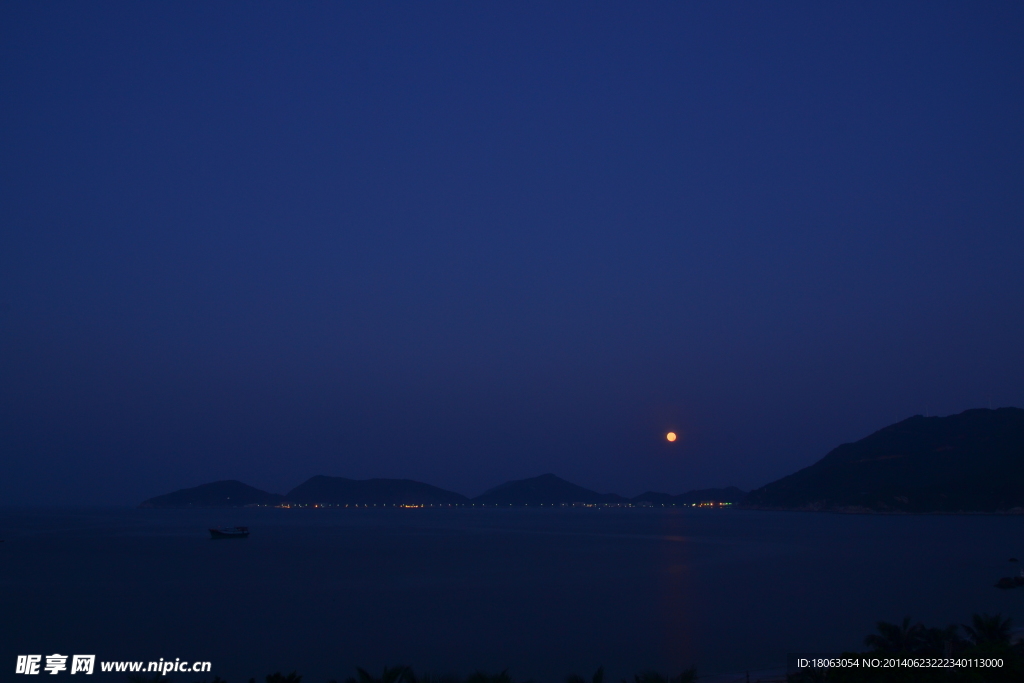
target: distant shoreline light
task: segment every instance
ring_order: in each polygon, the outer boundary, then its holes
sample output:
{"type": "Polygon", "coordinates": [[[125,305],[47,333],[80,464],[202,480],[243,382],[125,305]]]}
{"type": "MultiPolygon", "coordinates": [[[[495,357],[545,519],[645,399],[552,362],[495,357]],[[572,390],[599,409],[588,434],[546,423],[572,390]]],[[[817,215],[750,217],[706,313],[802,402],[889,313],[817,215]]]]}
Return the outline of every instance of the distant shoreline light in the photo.
{"type": "MultiPolygon", "coordinates": [[[[352,504],[330,503],[282,503],[277,505],[257,504],[249,504],[242,507],[249,508],[302,509],[351,508],[383,508],[414,509],[454,507],[464,507],[468,504],[457,503],[437,504],[429,503],[411,504],[389,503],[372,503],[352,504]]],[[[583,502],[563,503],[540,503],[535,505],[542,506],[568,508],[640,508],[663,507],[682,507],[719,508],[733,506],[734,502],[712,500],[689,503],[655,503],[650,501],[601,503],[587,503],[583,502]]],[[[505,504],[469,503],[468,506],[504,508],[505,504]]],[[[513,507],[527,507],[530,503],[507,503],[513,507]]]]}

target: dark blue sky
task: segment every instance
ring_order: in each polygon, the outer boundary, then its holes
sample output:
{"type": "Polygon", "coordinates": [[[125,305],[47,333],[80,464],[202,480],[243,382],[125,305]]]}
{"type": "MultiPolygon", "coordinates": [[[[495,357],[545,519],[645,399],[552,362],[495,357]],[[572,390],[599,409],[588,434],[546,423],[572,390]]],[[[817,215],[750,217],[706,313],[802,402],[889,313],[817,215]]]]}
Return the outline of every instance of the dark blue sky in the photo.
{"type": "Polygon", "coordinates": [[[280,493],[313,475],[413,478],[473,495],[504,481],[550,471],[591,488],[627,494],[726,485],[753,488],[814,462],[832,448],[911,415],[1024,404],[1024,11],[1021,3],[83,3],[5,2],[0,17],[0,502],[125,504],[185,486],[231,477],[280,493]],[[669,428],[685,435],[671,447],[662,438],[669,428]]]}

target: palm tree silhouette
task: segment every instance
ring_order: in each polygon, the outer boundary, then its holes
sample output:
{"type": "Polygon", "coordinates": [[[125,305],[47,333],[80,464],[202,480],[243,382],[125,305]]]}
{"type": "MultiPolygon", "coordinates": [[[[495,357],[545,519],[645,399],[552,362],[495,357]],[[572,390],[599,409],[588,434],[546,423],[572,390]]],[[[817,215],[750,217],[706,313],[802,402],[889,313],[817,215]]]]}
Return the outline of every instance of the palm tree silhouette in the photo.
{"type": "Polygon", "coordinates": [[[460,677],[453,675],[436,675],[428,672],[419,677],[416,677],[410,668],[409,674],[408,683],[462,683],[460,677]]]}
{"type": "Polygon", "coordinates": [[[365,670],[357,667],[357,672],[358,678],[351,678],[347,679],[346,683],[416,683],[416,679],[410,667],[406,666],[391,667],[393,668],[384,667],[382,674],[379,678],[375,678],[365,670]]]}
{"type": "MultiPolygon", "coordinates": [[[[658,672],[652,671],[643,672],[634,676],[634,683],[693,683],[696,679],[696,667],[692,666],[675,677],[667,678],[658,672]]],[[[624,680],[623,683],[629,683],[624,680]]]]}
{"type": "Polygon", "coordinates": [[[879,633],[866,636],[864,643],[875,651],[885,653],[913,652],[921,647],[925,630],[922,624],[910,625],[911,618],[907,615],[901,624],[894,624],[881,621],[875,625],[879,633]]]}
{"type": "Polygon", "coordinates": [[[302,676],[293,671],[286,676],[279,672],[275,672],[274,674],[270,674],[265,677],[266,683],[301,683],[302,676]]]}
{"type": "MultiPolygon", "coordinates": [[[[593,675],[591,683],[603,683],[604,679],[604,669],[601,665],[593,675]]],[[[566,677],[565,683],[587,683],[586,679],[581,676],[573,674],[566,677]]]]}
{"type": "MultiPolygon", "coordinates": [[[[465,679],[465,683],[514,683],[507,669],[498,674],[494,675],[490,675],[480,671],[475,672],[465,679]]],[[[529,681],[524,683],[533,683],[529,681]]]]}
{"type": "Polygon", "coordinates": [[[1012,622],[1012,618],[1003,619],[1001,615],[975,614],[972,618],[972,626],[963,625],[963,627],[969,638],[976,645],[985,645],[994,644],[1003,645],[1009,643],[1012,622]]]}
{"type": "Polygon", "coordinates": [[[955,624],[942,628],[923,628],[920,634],[919,653],[935,657],[950,656],[963,642],[957,632],[959,627],[955,624]]]}

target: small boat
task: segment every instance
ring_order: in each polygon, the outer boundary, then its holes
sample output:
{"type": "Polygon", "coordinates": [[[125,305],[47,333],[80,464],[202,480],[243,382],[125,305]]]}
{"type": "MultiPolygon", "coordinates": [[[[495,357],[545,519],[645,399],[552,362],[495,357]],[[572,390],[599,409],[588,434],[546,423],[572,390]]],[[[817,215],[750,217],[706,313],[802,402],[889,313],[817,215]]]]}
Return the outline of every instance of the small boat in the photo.
{"type": "Polygon", "coordinates": [[[209,530],[212,539],[235,538],[247,538],[249,534],[249,530],[248,527],[220,527],[218,528],[210,528],[209,530]]]}

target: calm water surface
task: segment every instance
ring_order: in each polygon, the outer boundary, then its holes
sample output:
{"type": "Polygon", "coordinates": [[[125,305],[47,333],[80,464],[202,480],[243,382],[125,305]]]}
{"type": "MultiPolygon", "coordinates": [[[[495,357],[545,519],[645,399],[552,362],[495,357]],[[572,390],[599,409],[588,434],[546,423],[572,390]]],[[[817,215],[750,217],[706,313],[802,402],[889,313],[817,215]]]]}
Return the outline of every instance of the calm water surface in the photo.
{"type": "MultiPolygon", "coordinates": [[[[503,510],[295,510],[253,509],[222,511],[88,510],[5,510],[0,517],[0,680],[13,680],[16,654],[93,653],[101,660],[206,659],[214,663],[211,676],[171,676],[178,683],[190,683],[217,675],[234,683],[275,671],[298,671],[310,683],[351,676],[355,665],[373,669],[405,662],[419,670],[466,674],[478,668],[553,683],[572,671],[588,674],[603,663],[613,681],[652,667],[672,674],[693,663],[706,674],[783,666],[787,652],[834,652],[857,647],[879,618],[894,621],[908,615],[932,625],[966,622],[974,611],[1002,612],[1024,623],[1024,591],[998,591],[991,584],[1009,571],[1009,556],[1024,558],[1024,516],[873,516],[702,510],[585,509],[503,510]],[[239,524],[253,528],[247,540],[210,541],[206,527],[239,524]]],[[[96,675],[93,680],[123,680],[122,675],[96,675]]]]}

